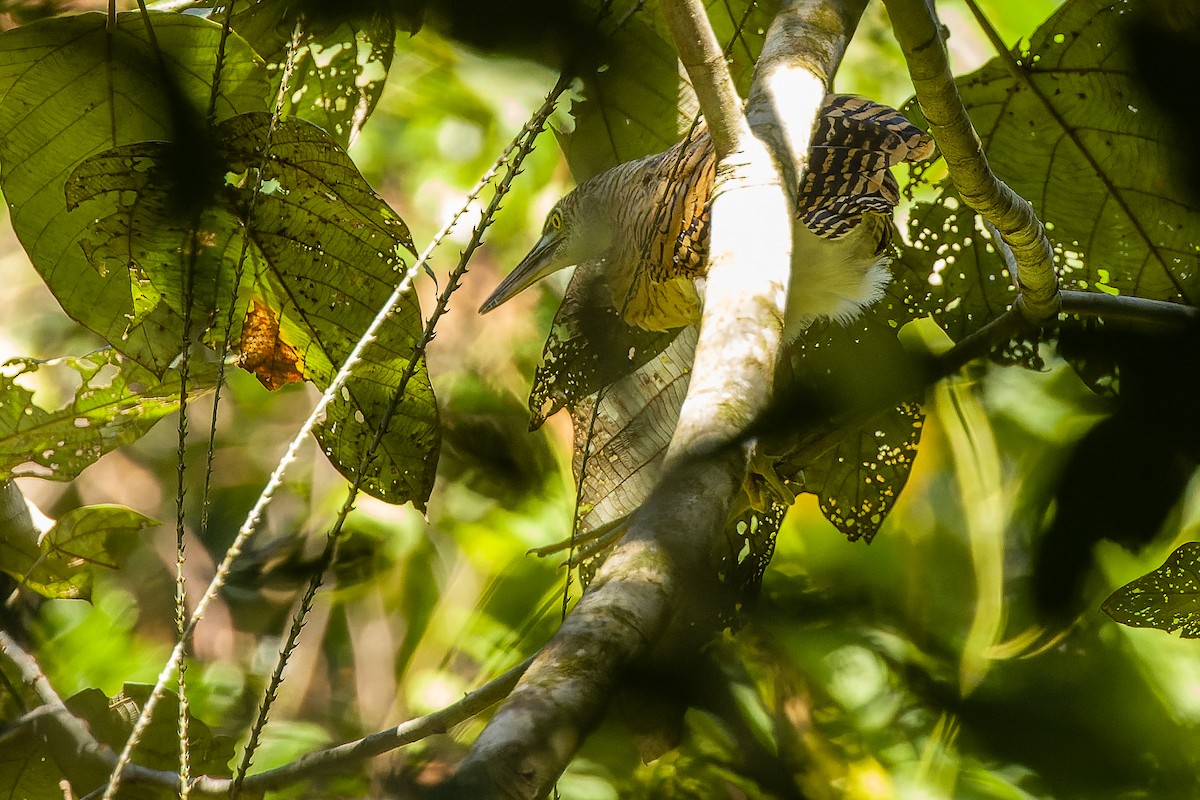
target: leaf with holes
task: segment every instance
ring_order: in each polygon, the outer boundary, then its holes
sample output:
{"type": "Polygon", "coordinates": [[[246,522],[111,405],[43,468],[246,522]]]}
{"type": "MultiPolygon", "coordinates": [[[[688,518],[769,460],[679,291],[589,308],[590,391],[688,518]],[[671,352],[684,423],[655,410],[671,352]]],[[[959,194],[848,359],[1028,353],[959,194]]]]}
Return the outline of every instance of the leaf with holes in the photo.
{"type": "MultiPolygon", "coordinates": [[[[92,219],[83,211],[67,209],[63,185],[75,167],[88,157],[115,146],[142,141],[173,141],[177,146],[179,174],[189,174],[189,167],[205,162],[206,144],[203,125],[221,40],[220,27],[192,16],[150,12],[145,19],[137,11],[119,14],[111,34],[106,28],[106,16],[98,13],[52,18],[0,34],[0,186],[11,209],[13,228],[34,265],[68,314],[109,341],[113,346],[161,375],[180,351],[182,321],[166,307],[157,307],[150,315],[138,304],[139,292],[123,262],[90,263],[78,242],[92,219]],[[146,21],[152,24],[158,51],[147,42],[146,21]]],[[[239,36],[231,36],[225,44],[216,119],[265,108],[268,86],[262,62],[239,36]]]]}
{"type": "Polygon", "coordinates": [[[822,513],[851,541],[863,538],[869,543],[874,537],[899,496],[908,478],[921,436],[924,415],[918,403],[910,401],[879,416],[864,428],[848,435],[829,453],[810,463],[803,469],[801,481],[804,489],[817,495],[822,513]]]}
{"type": "Polygon", "coordinates": [[[662,332],[647,330],[625,322],[613,306],[612,293],[605,284],[604,262],[589,261],[577,267],[562,301],[543,351],[542,360],[535,373],[529,404],[532,417],[530,428],[535,430],[550,416],[565,407],[569,407],[634,371],[659,354],[680,334],[680,329],[662,332]]]}
{"type": "MultiPolygon", "coordinates": [[[[367,184],[341,146],[313,124],[292,117],[272,127],[270,114],[258,113],[231,118],[214,131],[225,181],[200,214],[200,236],[192,236],[190,219],[171,213],[169,185],[157,179],[169,154],[162,146],[146,143],[117,148],[86,160],[66,184],[71,205],[86,208],[94,221],[85,235],[88,257],[109,258],[116,252],[152,285],[159,301],[182,314],[186,292],[180,260],[187,253],[195,266],[193,294],[216,303],[205,318],[217,322],[226,319],[229,287],[239,286],[234,313],[241,363],[269,389],[305,378],[324,390],[405,271],[404,251],[413,251],[407,226],[367,184]],[[246,260],[238,265],[245,240],[246,260]]],[[[389,502],[424,502],[432,486],[439,440],[437,411],[423,356],[413,356],[423,327],[414,291],[403,292],[393,316],[363,353],[363,359],[315,433],[341,473],[354,476],[371,450],[377,449],[363,475],[363,489],[389,502]],[[388,419],[391,400],[398,392],[403,395],[386,435],[374,449],[375,431],[388,419]]]]}
{"type": "MultiPolygon", "coordinates": [[[[254,3],[236,3],[230,26],[249,43],[266,62],[271,78],[271,97],[277,95],[295,36],[297,45],[292,56],[293,68],[280,110],[282,116],[297,116],[321,127],[345,148],[354,141],[381,96],[395,50],[396,25],[391,14],[367,4],[356,10],[351,4],[343,8],[321,3],[297,3],[293,0],[260,0],[254,3]]],[[[206,12],[207,18],[221,23],[227,12],[227,4],[221,0],[203,0],[188,7],[206,12]]]]}
{"type": "Polygon", "coordinates": [[[23,585],[46,597],[65,599],[90,599],[94,574],[97,569],[116,570],[134,548],[138,533],[157,522],[131,509],[115,505],[93,505],[74,509],[61,517],[45,534],[32,539],[27,532],[11,528],[0,529],[0,568],[23,585]]]}
{"type": "Polygon", "coordinates": [[[67,357],[46,361],[16,358],[0,366],[0,479],[15,476],[34,476],[64,481],[74,479],[80,472],[110,450],[138,439],[161,419],[178,408],[179,382],[174,373],[164,382],[144,368],[108,349],[81,357],[67,357]],[[38,397],[39,390],[49,393],[57,381],[76,380],[81,383],[67,402],[48,408],[49,402],[38,397]]]}
{"type": "Polygon", "coordinates": [[[1132,627],[1150,627],[1169,632],[1179,630],[1183,638],[1200,638],[1200,542],[1190,542],[1182,545],[1172,553],[1161,567],[1127,584],[1116,591],[1103,603],[1102,609],[1117,622],[1132,627]]]}
{"type": "Polygon", "coordinates": [[[850,539],[873,538],[906,483],[920,440],[924,417],[918,400],[925,389],[926,364],[903,348],[890,323],[866,317],[845,327],[832,324],[815,326],[794,344],[790,354],[794,377],[785,394],[776,399],[760,425],[769,448],[782,441],[784,452],[776,467],[783,478],[818,496],[820,507],[827,518],[850,539]],[[856,419],[858,425],[814,460],[807,449],[813,438],[856,419]],[[913,398],[892,406],[901,398],[913,398]]]}
{"type": "MultiPolygon", "coordinates": [[[[689,128],[698,110],[695,98],[677,63],[677,56],[658,3],[641,0],[618,0],[607,5],[601,28],[607,44],[606,61],[594,74],[584,76],[583,99],[573,105],[574,129],[560,136],[573,173],[579,182],[617,164],[667,149],[689,128]]],[[[740,93],[745,96],[767,29],[779,6],[777,0],[754,2],[750,0],[704,0],[713,29],[721,43],[735,42],[730,49],[730,68],[740,93]]]]}
{"type": "MultiPolygon", "coordinates": [[[[1013,53],[1026,80],[1016,80],[999,58],[957,82],[996,175],[1029,201],[1046,225],[1057,255],[1063,287],[1191,303],[1200,302],[1200,209],[1175,160],[1177,147],[1164,118],[1139,86],[1125,32],[1133,9],[1128,3],[1109,0],[1070,0],[1035,32],[1026,50],[1013,53]]],[[[1009,278],[981,224],[950,188],[947,178],[935,203],[917,203],[911,216],[910,239],[916,246],[901,259],[898,292],[916,316],[931,313],[954,338],[979,327],[1014,299],[1009,278]]],[[[921,125],[920,108],[911,102],[905,109],[921,125]]]]}

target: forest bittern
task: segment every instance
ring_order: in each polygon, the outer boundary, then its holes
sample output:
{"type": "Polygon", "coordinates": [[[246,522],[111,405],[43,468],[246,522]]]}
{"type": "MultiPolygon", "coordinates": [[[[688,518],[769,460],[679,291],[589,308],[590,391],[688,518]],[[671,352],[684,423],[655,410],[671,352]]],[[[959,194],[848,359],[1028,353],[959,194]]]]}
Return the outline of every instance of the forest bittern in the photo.
{"type": "MultiPolygon", "coordinates": [[[[695,281],[707,273],[710,204],[717,160],[710,136],[702,128],[665,152],[618,165],[586,181],[562,198],[549,213],[539,242],[480,308],[481,314],[495,308],[540,279],[564,267],[602,261],[614,305],[627,322],[649,330],[666,330],[698,322],[701,305],[695,281]]],[[[895,109],[856,97],[829,94],[813,135],[809,161],[801,184],[793,236],[792,270],[785,327],[785,339],[794,339],[818,316],[846,321],[880,297],[889,278],[886,268],[893,224],[890,217],[900,194],[889,167],[931,155],[934,143],[895,109]]]]}

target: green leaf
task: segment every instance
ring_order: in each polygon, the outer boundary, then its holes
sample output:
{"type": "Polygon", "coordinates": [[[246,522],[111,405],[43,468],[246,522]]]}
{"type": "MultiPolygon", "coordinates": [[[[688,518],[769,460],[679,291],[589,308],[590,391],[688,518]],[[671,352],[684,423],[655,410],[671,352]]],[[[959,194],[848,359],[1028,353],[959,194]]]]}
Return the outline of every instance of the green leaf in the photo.
{"type": "MultiPolygon", "coordinates": [[[[161,374],[180,352],[181,321],[161,306],[140,324],[131,322],[139,313],[124,264],[102,266],[99,271],[91,266],[78,243],[91,220],[86,211],[67,209],[63,184],[76,166],[89,156],[119,145],[148,140],[173,141],[185,146],[201,128],[194,123],[205,118],[220,41],[220,28],[193,15],[120,13],[112,33],[107,33],[105,15],[96,13],[52,18],[0,34],[0,186],[11,208],[13,228],[33,263],[67,313],[132,358],[161,374]],[[158,51],[147,42],[146,19],[153,25],[158,51]]],[[[268,88],[262,63],[244,41],[233,35],[225,44],[216,119],[265,107],[268,88]]]]}
{"type": "Polygon", "coordinates": [[[7,526],[0,530],[0,568],[28,587],[47,597],[66,599],[90,599],[95,568],[116,569],[132,550],[139,532],[157,522],[131,509],[114,505],[95,505],[74,509],[59,519],[45,534],[38,537],[29,536],[30,530],[7,526]]]}
{"type": "Polygon", "coordinates": [[[107,349],[83,357],[67,357],[46,361],[15,359],[0,366],[0,477],[34,476],[58,480],[71,480],[103,454],[139,438],[163,417],[178,407],[179,384],[175,375],[162,382],[147,370],[107,349]],[[43,386],[61,373],[80,382],[71,400],[59,408],[47,409],[38,404],[32,387],[43,386]]]}
{"type": "MultiPolygon", "coordinates": [[[[293,0],[259,0],[253,3],[237,3],[230,24],[266,61],[271,78],[271,97],[277,93],[289,58],[293,36],[297,36],[291,77],[280,110],[284,116],[298,116],[320,126],[344,147],[352,143],[381,96],[393,56],[396,28],[391,15],[377,10],[367,14],[333,7],[323,8],[320,3],[298,3],[293,0]]],[[[219,0],[208,0],[194,4],[192,8],[208,10],[207,18],[222,23],[228,6],[219,0]]]]}
{"type": "MultiPolygon", "coordinates": [[[[109,699],[100,689],[85,689],[64,701],[71,712],[84,721],[93,736],[100,742],[118,752],[123,746],[153,687],[149,685],[126,683],[119,694],[109,699]]],[[[134,763],[153,769],[177,771],[179,767],[179,703],[176,693],[166,690],[147,729],[133,753],[134,763]]],[[[234,738],[215,734],[203,720],[189,714],[189,756],[192,774],[231,777],[229,764],[234,754],[234,738]]],[[[47,744],[62,761],[73,763],[72,784],[80,796],[103,785],[108,771],[94,769],[90,763],[79,759],[72,742],[51,735],[47,744]]],[[[177,793],[161,787],[142,784],[125,784],[119,796],[133,800],[156,800],[177,797],[177,793]]],[[[47,726],[47,732],[53,734],[53,730],[47,726]]]]}
{"type": "Polygon", "coordinates": [[[1200,638],[1200,542],[1190,542],[1182,545],[1171,554],[1161,567],[1127,584],[1114,592],[1103,603],[1102,610],[1119,623],[1133,627],[1150,627],[1169,632],[1180,630],[1182,638],[1200,638]]]}
{"type": "Polygon", "coordinates": [[[539,428],[548,417],[609,385],[640,367],[666,349],[682,330],[652,331],[627,323],[613,305],[612,293],[605,285],[604,262],[589,261],[579,266],[568,286],[544,347],[541,364],[537,367],[530,395],[531,429],[539,428]]]}
{"type": "MultiPolygon", "coordinates": [[[[573,106],[574,130],[559,136],[576,180],[581,181],[617,164],[670,148],[691,125],[697,105],[677,65],[677,57],[658,3],[641,0],[617,0],[609,5],[601,27],[606,39],[606,61],[594,74],[584,76],[583,98],[573,106]]],[[[704,0],[715,33],[722,44],[734,42],[730,50],[730,70],[743,97],[748,90],[753,68],[768,28],[779,6],[777,0],[754,2],[747,0],[704,0]]]]}
{"type": "MultiPolygon", "coordinates": [[[[957,82],[995,174],[1029,202],[1046,225],[1056,252],[1063,287],[1191,303],[1200,302],[1200,213],[1193,190],[1180,180],[1170,126],[1139,87],[1125,34],[1128,4],[1109,0],[1070,0],[1036,31],[1027,49],[1013,52],[1029,82],[1016,80],[999,57],[957,82]]],[[[931,313],[954,339],[989,321],[1014,298],[1010,279],[981,223],[945,181],[935,202],[915,204],[908,237],[915,245],[900,262],[896,290],[916,316],[931,313]]],[[[912,102],[905,108],[920,125],[919,108],[912,102]]]]}
{"type": "Polygon", "coordinates": [[[36,735],[25,735],[6,742],[0,749],[0,796],[25,800],[62,800],[64,794],[58,784],[63,777],[53,758],[49,757],[49,747],[36,735]]]}
{"type": "Polygon", "coordinates": [[[919,400],[923,393],[923,363],[903,349],[891,324],[867,316],[844,327],[836,324],[815,325],[794,345],[790,355],[795,376],[788,395],[774,399],[775,409],[763,419],[769,446],[780,434],[785,448],[796,446],[796,434],[806,437],[843,419],[865,414],[871,418],[857,430],[850,432],[826,453],[810,461],[797,460],[796,454],[786,452],[777,469],[782,477],[817,495],[822,513],[851,540],[863,538],[870,542],[900,495],[913,465],[925,420],[919,400]],[[890,403],[905,396],[913,398],[889,409],[890,403]]]}
{"type": "MultiPolygon", "coordinates": [[[[217,302],[223,295],[219,288],[240,284],[235,317],[242,323],[231,335],[239,341],[240,363],[270,389],[307,378],[324,390],[405,271],[404,250],[413,251],[407,226],[368,185],[341,146],[316,126],[296,118],[281,119],[273,128],[269,114],[259,113],[231,118],[216,127],[216,151],[226,178],[202,214],[194,284],[197,300],[217,302]],[[247,259],[239,276],[236,264],[247,236],[247,259]]],[[[439,440],[437,409],[423,357],[410,364],[424,323],[412,288],[401,296],[395,315],[370,344],[345,389],[331,405],[316,435],[336,467],[347,476],[357,473],[394,395],[404,393],[385,437],[365,473],[363,489],[387,502],[424,504],[433,484],[439,440]]],[[[144,142],[111,150],[84,161],[67,182],[67,197],[94,221],[85,235],[88,256],[102,261],[115,253],[128,260],[136,280],[147,279],[159,301],[181,314],[185,295],[179,259],[192,249],[191,220],[171,211],[170,183],[161,179],[171,157],[167,146],[144,142]]],[[[227,312],[217,307],[210,320],[224,320],[227,312]]]]}
{"type": "MultiPolygon", "coordinates": [[[[273,134],[264,179],[278,182],[279,190],[260,196],[255,217],[247,229],[262,260],[256,262],[254,292],[279,315],[281,335],[303,355],[303,373],[324,390],[405,271],[402,249],[413,250],[406,225],[368,185],[343,149],[314,126],[292,118],[281,122],[273,134]]],[[[421,509],[433,486],[440,440],[437,407],[423,355],[410,364],[424,325],[415,293],[411,287],[401,297],[393,315],[364,353],[363,359],[315,433],[321,445],[339,471],[348,476],[358,471],[394,395],[404,393],[374,459],[367,465],[362,489],[390,503],[412,502],[421,509]]],[[[223,138],[231,143],[230,166],[235,175],[256,167],[267,142],[269,115],[257,114],[230,120],[223,138]]]]}
{"type": "Polygon", "coordinates": [[[817,494],[820,510],[851,542],[863,537],[869,544],[898,499],[910,473],[922,432],[924,416],[919,403],[911,402],[900,405],[878,417],[866,427],[848,435],[827,454],[810,463],[803,471],[804,490],[817,494]]]}

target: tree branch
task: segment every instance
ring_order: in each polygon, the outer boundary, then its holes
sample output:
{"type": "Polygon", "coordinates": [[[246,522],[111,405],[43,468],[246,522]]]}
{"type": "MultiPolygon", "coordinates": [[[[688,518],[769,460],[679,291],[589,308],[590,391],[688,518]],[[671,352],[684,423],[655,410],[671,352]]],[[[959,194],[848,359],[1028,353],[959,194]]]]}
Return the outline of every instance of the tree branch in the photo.
{"type": "MultiPolygon", "coordinates": [[[[506,697],[533,660],[528,659],[468,694],[460,700],[442,709],[357,740],[307,754],[283,766],[247,777],[242,784],[242,790],[251,794],[292,785],[316,774],[330,774],[338,769],[447,731],[453,726],[478,714],[506,697]]],[[[228,796],[233,780],[204,777],[194,783],[194,792],[218,796],[228,796]]]]}
{"type": "MultiPolygon", "coordinates": [[[[587,591],[472,747],[455,776],[440,789],[440,797],[533,798],[545,796],[603,710],[627,669],[667,670],[712,638],[731,589],[721,584],[709,557],[721,541],[731,501],[745,475],[746,453],[735,445],[744,429],[766,406],[779,348],[790,267],[792,211],[776,162],[790,164],[797,175],[804,159],[772,152],[757,138],[731,98],[724,59],[712,57],[715,37],[695,0],[663,1],[674,37],[721,154],[712,209],[713,226],[701,333],[692,378],[659,485],[630,521],[628,532],[601,566],[587,591]]],[[[810,71],[809,84],[821,86],[803,106],[783,108],[799,135],[788,149],[803,156],[830,77],[865,1],[805,0],[787,4],[768,35],[770,58],[760,59],[757,82],[774,67],[810,71]],[[816,43],[808,64],[780,64],[797,42],[816,43]],[[775,39],[803,28],[808,38],[775,39]]],[[[767,108],[755,112],[765,119],[772,115],[773,91],[760,86],[755,94],[767,108]]]]}
{"type": "MultiPolygon", "coordinates": [[[[316,774],[328,774],[338,769],[441,733],[490,707],[506,696],[532,661],[528,659],[449,706],[363,738],[306,754],[293,762],[246,778],[242,790],[252,793],[293,785],[316,774]]],[[[4,630],[0,628],[0,654],[17,672],[22,682],[32,689],[42,703],[0,732],[0,742],[10,739],[26,726],[33,725],[52,742],[51,754],[64,753],[71,763],[63,763],[56,758],[63,772],[73,781],[81,767],[98,767],[106,773],[116,765],[117,755],[111,748],[95,739],[85,724],[72,713],[53,689],[33,657],[4,630]]],[[[178,773],[130,764],[125,771],[122,784],[159,785],[179,792],[180,780],[178,773]]],[[[193,794],[227,798],[233,785],[232,778],[201,776],[191,782],[190,789],[193,794]]]]}
{"type": "MultiPolygon", "coordinates": [[[[16,670],[22,682],[37,695],[45,711],[40,713],[29,712],[21,719],[34,726],[37,735],[50,743],[49,752],[64,775],[74,782],[80,775],[98,767],[107,772],[115,766],[118,757],[112,749],[96,740],[83,722],[72,713],[53,688],[34,658],[6,630],[0,629],[0,656],[16,670]]],[[[179,786],[178,776],[172,773],[153,770],[130,764],[125,773],[128,779],[159,783],[167,779],[167,785],[177,790],[179,786]]]]}
{"type": "Polygon", "coordinates": [[[1054,318],[1060,309],[1060,299],[1052,249],[1043,226],[1028,203],[995,176],[990,169],[979,138],[962,103],[944,48],[942,31],[929,0],[885,0],[895,35],[904,54],[919,102],[960,196],[973,209],[994,225],[1012,248],[1018,267],[1016,275],[1020,292],[1016,306],[1027,319],[1035,323],[1054,318]]]}
{"type": "Polygon", "coordinates": [[[662,11],[680,60],[689,77],[708,126],[719,159],[744,147],[750,136],[750,129],[742,112],[741,101],[726,63],[725,55],[708,20],[706,9],[700,0],[663,0],[662,11]]]}
{"type": "MultiPolygon", "coordinates": [[[[878,387],[880,392],[871,398],[870,405],[854,409],[813,425],[787,450],[781,461],[781,472],[790,473],[803,468],[899,405],[926,390],[941,380],[955,374],[970,362],[983,358],[1015,337],[1059,324],[1057,317],[1033,324],[1016,309],[1009,309],[963,338],[950,349],[934,358],[913,354],[912,361],[901,371],[907,379],[900,384],[878,387]]],[[[1170,302],[1089,292],[1062,290],[1062,309],[1064,313],[1162,326],[1185,326],[1200,323],[1200,308],[1170,302]]]]}

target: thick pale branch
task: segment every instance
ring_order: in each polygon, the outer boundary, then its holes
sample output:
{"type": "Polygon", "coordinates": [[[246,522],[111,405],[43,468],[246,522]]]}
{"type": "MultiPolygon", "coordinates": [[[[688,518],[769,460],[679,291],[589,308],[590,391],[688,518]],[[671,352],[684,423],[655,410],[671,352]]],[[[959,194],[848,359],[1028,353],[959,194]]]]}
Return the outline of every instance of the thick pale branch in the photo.
{"type": "MultiPolygon", "coordinates": [[[[745,474],[746,454],[735,444],[748,423],[766,407],[779,346],[790,265],[792,210],[775,162],[791,161],[787,153],[773,155],[759,138],[736,133],[750,129],[744,117],[731,111],[725,62],[710,57],[713,38],[706,17],[696,13],[697,3],[663,4],[709,125],[730,135],[732,148],[721,160],[712,213],[711,256],[700,340],[691,383],[659,485],[645,505],[632,516],[628,532],[599,569],[588,590],[477,741],[455,777],[441,789],[444,797],[533,798],[545,796],[587,732],[597,722],[627,668],[656,669],[694,652],[711,637],[730,602],[709,558],[721,542],[731,501],[745,474]]],[[[841,39],[814,48],[820,68],[812,80],[825,86],[862,7],[862,1],[809,0],[786,5],[797,26],[809,14],[816,20],[850,19],[835,30],[817,23],[812,37],[841,39]],[[857,13],[843,13],[841,5],[855,6],[857,13]]],[[[785,108],[803,134],[802,154],[824,95],[823,87],[804,108],[785,108]]],[[[780,44],[773,50],[782,59],[789,46],[780,44]]],[[[774,24],[769,38],[780,35],[774,24]]]]}
{"type": "Polygon", "coordinates": [[[662,11],[680,60],[688,75],[707,123],[719,159],[742,148],[750,135],[733,79],[728,69],[725,56],[709,22],[706,10],[701,0],[662,0],[662,11]]]}
{"type": "MultiPolygon", "coordinates": [[[[740,139],[737,149],[721,156],[712,206],[712,226],[704,309],[692,378],[666,460],[670,466],[687,454],[719,448],[735,438],[766,409],[778,359],[791,265],[791,233],[794,208],[791,198],[804,165],[814,127],[830,81],[865,4],[864,0],[794,0],[784,3],[771,26],[755,74],[746,118],[726,127],[752,126],[754,136],[740,139]]],[[[717,94],[700,88],[731,83],[723,60],[713,70],[711,60],[690,64],[684,62],[707,121],[729,114],[728,106],[707,104],[705,98],[717,94]]],[[[671,27],[680,51],[707,34],[671,27]]],[[[670,8],[683,3],[664,3],[664,12],[671,16],[670,8]]]]}
{"type": "Polygon", "coordinates": [[[997,178],[990,169],[979,138],[962,103],[947,57],[940,28],[930,0],[885,0],[894,31],[904,54],[919,102],[960,196],[972,208],[993,224],[1012,248],[1018,267],[1017,277],[1020,290],[1017,307],[1031,322],[1054,318],[1061,307],[1052,249],[1043,226],[1028,203],[997,178]]]}
{"type": "Polygon", "coordinates": [[[805,0],[794,0],[782,7],[773,22],[761,54],[747,104],[747,117],[755,135],[767,142],[775,156],[789,192],[796,193],[806,160],[813,130],[838,63],[865,7],[867,0],[850,0],[835,4],[805,0]]]}
{"type": "Polygon", "coordinates": [[[700,0],[663,0],[662,7],[675,45],[717,146],[718,169],[712,204],[712,221],[705,303],[692,378],[668,452],[667,469],[686,458],[729,442],[765,407],[779,350],[790,269],[792,207],[767,146],[754,138],[736,96],[733,81],[700,0]]]}

